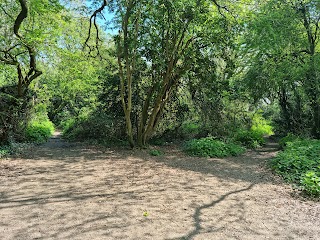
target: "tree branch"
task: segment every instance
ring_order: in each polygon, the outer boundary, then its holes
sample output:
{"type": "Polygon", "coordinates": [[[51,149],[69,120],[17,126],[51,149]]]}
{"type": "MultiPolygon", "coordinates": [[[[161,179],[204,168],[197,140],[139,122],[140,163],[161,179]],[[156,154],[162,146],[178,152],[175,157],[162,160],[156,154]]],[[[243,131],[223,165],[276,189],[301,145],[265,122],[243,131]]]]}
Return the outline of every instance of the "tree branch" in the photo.
{"type": "Polygon", "coordinates": [[[225,6],[220,5],[217,1],[218,0],[212,0],[212,1],[218,9],[219,13],[223,16],[225,17],[225,16],[222,11],[223,10],[227,12],[229,12],[229,9],[225,6]]]}
{"type": "Polygon", "coordinates": [[[26,0],[19,0],[20,6],[21,6],[21,10],[15,21],[14,26],[14,32],[16,36],[20,39],[21,39],[21,36],[19,34],[19,30],[22,23],[25,18],[27,18],[28,12],[27,4],[26,0]]]}
{"type": "Polygon", "coordinates": [[[10,18],[13,20],[15,19],[5,10],[5,8],[0,5],[1,10],[10,18]]]}
{"type": "Polygon", "coordinates": [[[91,37],[92,24],[94,27],[96,31],[96,39],[95,44],[96,44],[94,48],[97,50],[97,56],[100,56],[100,59],[101,57],[99,49],[99,40],[100,42],[99,31],[98,26],[96,22],[97,15],[101,13],[108,4],[108,2],[107,0],[103,0],[101,7],[94,11],[95,12],[91,15],[89,25],[88,35],[86,39],[84,44],[84,48],[88,46],[89,52],[90,55],[93,50],[92,48],[89,44],[89,41],[91,37]]]}

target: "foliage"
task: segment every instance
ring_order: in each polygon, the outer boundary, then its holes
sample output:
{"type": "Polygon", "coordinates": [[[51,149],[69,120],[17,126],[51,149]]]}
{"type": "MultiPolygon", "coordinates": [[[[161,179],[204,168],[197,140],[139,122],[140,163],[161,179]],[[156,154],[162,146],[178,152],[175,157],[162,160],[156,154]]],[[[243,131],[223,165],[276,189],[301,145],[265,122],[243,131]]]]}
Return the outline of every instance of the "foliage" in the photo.
{"type": "Polygon", "coordinates": [[[188,138],[189,137],[190,137],[194,136],[198,134],[200,130],[200,125],[196,123],[192,122],[184,122],[181,127],[182,134],[188,138]]]}
{"type": "Polygon", "coordinates": [[[315,197],[319,197],[320,195],[320,171],[317,173],[313,171],[307,171],[309,172],[305,173],[301,180],[301,184],[302,184],[304,190],[310,195],[315,197]]]}
{"type": "Polygon", "coordinates": [[[19,98],[15,93],[15,85],[9,85],[1,88],[0,91],[0,144],[8,144],[15,140],[22,140],[23,136],[22,136],[21,132],[23,132],[26,126],[26,123],[29,117],[30,101],[32,93],[26,94],[23,98],[19,98]]]}
{"type": "Polygon", "coordinates": [[[5,157],[10,154],[11,154],[12,150],[10,147],[11,146],[6,145],[4,146],[0,146],[0,159],[5,157]]]}
{"type": "Polygon", "coordinates": [[[15,140],[22,140],[23,133],[29,119],[30,101],[33,93],[30,89],[31,84],[42,75],[38,62],[39,52],[41,51],[43,57],[46,55],[44,49],[57,41],[57,30],[62,17],[62,10],[63,8],[57,0],[47,1],[49,0],[39,1],[34,0],[26,1],[12,1],[4,0],[1,2],[0,19],[0,69],[4,70],[0,75],[0,79],[6,78],[0,85],[0,113],[1,117],[0,122],[0,143],[8,143],[15,140]]]}
{"type": "Polygon", "coordinates": [[[254,132],[261,133],[261,134],[269,136],[274,134],[272,126],[270,125],[270,121],[268,121],[260,114],[262,113],[257,113],[253,115],[251,130],[254,132]]]}
{"type": "Polygon", "coordinates": [[[319,4],[317,0],[300,1],[301,0],[287,0],[283,1],[275,0],[269,0],[263,2],[256,11],[252,20],[248,25],[245,43],[248,59],[245,63],[249,67],[245,80],[253,98],[256,102],[260,99],[277,102],[280,109],[279,115],[274,119],[278,126],[277,130],[282,134],[289,132],[300,134],[308,133],[316,138],[320,138],[320,104],[319,99],[320,92],[318,87],[320,82],[319,73],[320,51],[318,37],[319,39],[320,13],[319,4]]]}
{"type": "Polygon", "coordinates": [[[29,150],[30,150],[31,147],[33,147],[33,144],[27,143],[23,143],[11,142],[10,144],[6,145],[0,146],[0,159],[6,157],[10,155],[17,155],[22,154],[29,150]]]}
{"type": "Polygon", "coordinates": [[[279,144],[282,149],[283,149],[289,144],[291,144],[296,141],[300,141],[303,139],[298,136],[291,133],[288,133],[287,136],[284,137],[280,139],[279,144]]]}
{"type": "Polygon", "coordinates": [[[122,122],[116,119],[114,119],[109,115],[102,111],[98,111],[91,114],[86,114],[78,116],[77,118],[71,119],[65,122],[64,127],[63,134],[64,138],[71,140],[87,140],[94,139],[99,142],[103,142],[107,140],[117,141],[121,141],[125,135],[123,131],[122,122]]]}
{"type": "Polygon", "coordinates": [[[234,137],[235,141],[240,143],[242,145],[249,148],[254,149],[261,146],[265,144],[265,140],[261,131],[257,130],[241,130],[237,132],[234,137]]]}
{"type": "Polygon", "coordinates": [[[118,61],[118,75],[120,82],[119,93],[124,114],[128,138],[131,146],[137,145],[145,145],[155,132],[161,121],[167,106],[175,92],[184,84],[188,83],[191,78],[196,75],[203,78],[198,72],[199,68],[206,69],[203,64],[215,70],[215,57],[226,51],[218,50],[228,44],[228,35],[233,29],[226,16],[228,12],[215,2],[205,0],[197,1],[193,0],[161,1],[119,1],[110,2],[109,8],[116,14],[114,20],[121,31],[115,36],[116,54],[118,61]],[[133,128],[136,120],[137,130],[133,128]]]}
{"type": "Polygon", "coordinates": [[[31,142],[42,143],[48,140],[52,135],[54,131],[54,126],[52,122],[49,120],[47,119],[43,121],[39,121],[35,120],[30,122],[27,127],[25,131],[26,140],[31,142]]]}
{"type": "Polygon", "coordinates": [[[228,143],[223,142],[219,140],[217,140],[211,137],[207,137],[207,138],[198,139],[194,139],[187,142],[186,143],[184,149],[187,153],[194,156],[205,157],[219,157],[236,156],[241,154],[245,152],[244,148],[236,144],[230,142],[228,143]]]}
{"type": "Polygon", "coordinates": [[[152,150],[150,150],[149,154],[152,156],[159,156],[163,155],[163,152],[159,151],[161,150],[154,149],[152,150]]]}
{"type": "Polygon", "coordinates": [[[287,146],[285,147],[284,151],[279,153],[271,162],[272,168],[279,174],[287,181],[298,185],[310,195],[316,195],[319,188],[320,164],[320,140],[303,139],[305,140],[298,140],[291,142],[287,142],[287,146]]]}

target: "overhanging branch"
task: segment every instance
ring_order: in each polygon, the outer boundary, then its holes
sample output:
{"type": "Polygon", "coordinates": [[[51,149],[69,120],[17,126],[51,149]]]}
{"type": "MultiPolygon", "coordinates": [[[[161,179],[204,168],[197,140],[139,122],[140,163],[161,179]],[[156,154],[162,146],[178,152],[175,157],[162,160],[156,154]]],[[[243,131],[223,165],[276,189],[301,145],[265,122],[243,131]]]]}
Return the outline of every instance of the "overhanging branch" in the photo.
{"type": "Polygon", "coordinates": [[[98,26],[96,20],[98,14],[102,14],[102,12],[107,5],[108,5],[108,1],[107,0],[103,0],[103,2],[101,6],[97,9],[94,12],[91,16],[90,19],[89,26],[88,35],[86,39],[84,44],[84,48],[88,46],[89,52],[90,55],[94,48],[95,49],[97,50],[97,56],[99,56],[101,57],[99,49],[99,41],[101,41],[99,35],[99,31],[98,26]],[[96,31],[96,36],[95,45],[93,49],[89,44],[89,42],[91,38],[91,33],[93,25],[96,31]]]}
{"type": "Polygon", "coordinates": [[[225,17],[225,16],[222,11],[223,10],[227,12],[229,12],[229,9],[225,6],[223,6],[216,1],[218,0],[212,0],[212,1],[217,8],[220,14],[225,17]]]}
{"type": "Polygon", "coordinates": [[[21,10],[15,21],[14,26],[14,32],[16,36],[20,39],[21,39],[21,36],[19,34],[19,30],[22,23],[25,18],[27,18],[28,13],[28,9],[26,0],[19,0],[20,6],[21,6],[21,10]]]}

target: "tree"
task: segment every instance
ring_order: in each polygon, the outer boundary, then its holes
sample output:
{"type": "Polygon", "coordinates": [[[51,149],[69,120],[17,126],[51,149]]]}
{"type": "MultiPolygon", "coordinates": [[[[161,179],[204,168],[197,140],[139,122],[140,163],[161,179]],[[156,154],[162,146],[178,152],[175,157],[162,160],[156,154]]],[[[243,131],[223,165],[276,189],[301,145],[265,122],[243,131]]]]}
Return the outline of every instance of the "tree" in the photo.
{"type": "Polygon", "coordinates": [[[0,63],[16,69],[16,82],[11,86],[3,86],[0,93],[1,99],[1,131],[0,142],[8,141],[10,131],[14,130],[20,120],[19,112],[25,112],[28,104],[28,92],[31,82],[40,76],[43,72],[38,68],[37,59],[37,47],[41,44],[45,44],[44,31],[48,31],[49,26],[45,23],[50,23],[50,14],[61,10],[61,6],[58,1],[33,1],[27,2],[26,0],[12,1],[5,0],[1,5],[0,12],[0,30],[1,34],[0,41],[0,63]],[[38,20],[43,20],[40,24],[38,20]],[[43,17],[46,13],[46,18],[43,17]],[[12,117],[17,116],[18,118],[12,117]]]}
{"type": "Polygon", "coordinates": [[[137,119],[137,128],[136,141],[139,146],[144,146],[153,134],[159,123],[166,105],[172,94],[186,77],[198,59],[207,53],[209,49],[214,51],[214,45],[221,40],[218,35],[226,26],[226,19],[221,15],[222,7],[215,2],[205,1],[187,1],[181,0],[172,2],[164,0],[158,1],[141,1],[130,0],[126,1],[110,1],[108,6],[110,10],[115,12],[117,24],[120,30],[115,39],[117,50],[118,66],[120,82],[120,94],[125,117],[128,137],[131,146],[135,146],[135,140],[133,128],[133,119],[137,119]],[[137,116],[132,116],[134,106],[137,116]],[[139,99],[134,103],[139,105],[133,106],[133,99],[139,99]]]}
{"type": "Polygon", "coordinates": [[[251,86],[255,91],[257,97],[269,97],[276,96],[279,102],[286,127],[290,131],[294,131],[311,125],[311,133],[314,137],[319,138],[320,128],[320,111],[319,106],[320,102],[319,93],[319,45],[318,47],[320,11],[319,10],[319,2],[310,0],[292,0],[283,1],[271,0],[262,5],[257,12],[255,18],[251,23],[251,29],[248,36],[251,40],[248,41],[247,48],[252,49],[248,55],[254,61],[247,77],[251,86]],[[308,115],[312,115],[311,124],[308,123],[308,115]]]}

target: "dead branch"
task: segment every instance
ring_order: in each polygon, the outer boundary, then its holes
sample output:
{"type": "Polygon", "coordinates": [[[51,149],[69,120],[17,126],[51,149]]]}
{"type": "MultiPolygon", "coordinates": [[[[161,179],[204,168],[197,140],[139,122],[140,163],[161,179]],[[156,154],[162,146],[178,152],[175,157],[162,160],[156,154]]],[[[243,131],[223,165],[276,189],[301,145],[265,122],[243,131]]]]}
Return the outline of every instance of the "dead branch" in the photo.
{"type": "Polygon", "coordinates": [[[103,2],[101,6],[97,9],[94,12],[91,16],[90,19],[89,26],[88,35],[86,39],[84,45],[84,49],[86,46],[89,50],[89,56],[94,49],[97,50],[97,55],[95,56],[100,56],[100,58],[102,58],[99,50],[99,41],[101,41],[99,35],[99,31],[98,26],[96,20],[98,14],[101,14],[102,16],[102,12],[107,5],[108,5],[108,1],[107,0],[103,0],[103,2]],[[89,41],[91,38],[91,33],[93,25],[96,31],[96,38],[95,45],[96,46],[92,47],[89,45],[89,41]]]}

